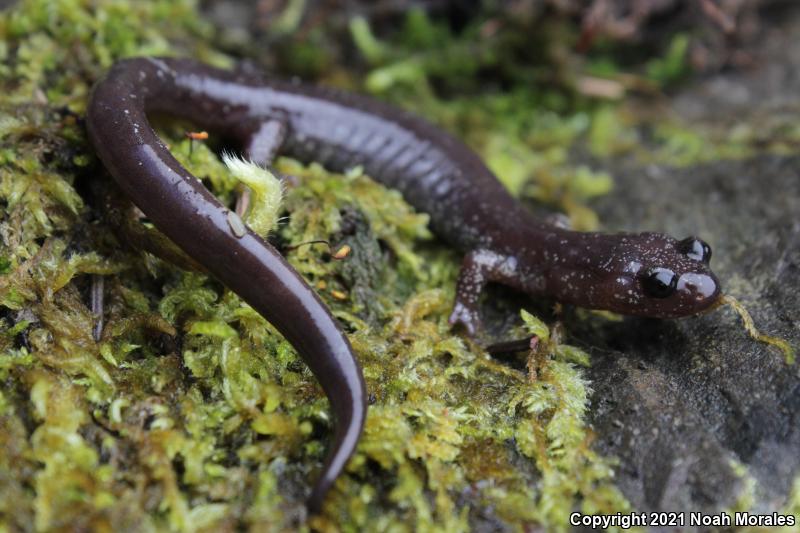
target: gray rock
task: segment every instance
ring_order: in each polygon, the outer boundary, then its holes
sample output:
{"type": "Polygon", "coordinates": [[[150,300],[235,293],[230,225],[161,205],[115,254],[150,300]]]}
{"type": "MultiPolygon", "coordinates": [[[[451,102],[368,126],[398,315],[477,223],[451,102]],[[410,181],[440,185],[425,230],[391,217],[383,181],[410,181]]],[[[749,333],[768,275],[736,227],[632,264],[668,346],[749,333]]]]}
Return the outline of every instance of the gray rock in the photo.
{"type": "MultiPolygon", "coordinates": [[[[593,390],[591,416],[597,436],[596,446],[602,453],[619,458],[617,483],[638,511],[718,511],[734,507],[748,485],[747,477],[754,479],[753,510],[763,512],[781,511],[800,468],[800,372],[797,365],[788,367],[779,351],[749,339],[735,313],[722,309],[700,317],[675,321],[631,319],[616,323],[593,321],[570,328],[575,342],[591,350],[593,390]]],[[[604,164],[617,180],[616,190],[595,205],[607,230],[661,230],[678,237],[698,234],[713,246],[712,266],[722,280],[724,291],[745,303],[760,331],[786,339],[797,349],[800,343],[800,156],[761,155],[743,160],[722,161],[681,169],[623,161],[604,164]]],[[[783,41],[771,33],[764,46],[772,60],[749,72],[720,75],[697,84],[675,98],[673,110],[702,124],[719,123],[722,115],[730,123],[797,109],[800,84],[794,66],[800,56],[800,41],[788,38],[800,29],[800,17],[782,24],[783,41]],[[776,47],[776,40],[788,44],[781,50],[776,47]]]]}
{"type": "MultiPolygon", "coordinates": [[[[631,319],[573,333],[592,353],[593,406],[592,418],[601,452],[620,458],[617,482],[637,510],[716,511],[733,506],[746,483],[733,466],[740,462],[756,482],[755,509],[769,512],[781,509],[800,467],[800,379],[797,366],[787,366],[780,352],[749,339],[733,312],[720,310],[701,317],[676,321],[631,319]]],[[[743,162],[727,161],[671,172],[670,180],[655,180],[647,173],[632,171],[619,174],[619,191],[601,203],[602,218],[620,229],[660,229],[681,237],[699,231],[715,248],[712,264],[725,285],[724,290],[744,302],[762,331],[785,338],[795,347],[800,346],[800,294],[800,158],[767,156],[743,162]]]]}

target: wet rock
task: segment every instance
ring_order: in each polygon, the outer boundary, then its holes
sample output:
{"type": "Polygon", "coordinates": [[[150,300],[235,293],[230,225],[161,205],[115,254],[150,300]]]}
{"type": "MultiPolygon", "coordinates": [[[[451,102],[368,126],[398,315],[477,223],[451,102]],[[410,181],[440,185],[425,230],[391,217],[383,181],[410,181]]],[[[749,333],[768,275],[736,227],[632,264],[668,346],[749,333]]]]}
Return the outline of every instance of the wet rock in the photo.
{"type": "MultiPolygon", "coordinates": [[[[780,352],[750,339],[731,310],[721,309],[701,317],[672,321],[627,319],[622,322],[578,321],[569,327],[575,341],[591,351],[593,389],[591,417],[597,435],[596,448],[619,460],[617,483],[638,511],[719,511],[736,505],[752,477],[754,510],[762,512],[781,511],[800,469],[800,372],[797,365],[788,366],[780,352]]],[[[796,349],[800,344],[800,157],[761,154],[744,160],[720,161],[682,169],[642,165],[628,161],[604,164],[616,179],[616,191],[596,204],[606,230],[661,230],[678,237],[699,235],[713,247],[712,266],[722,281],[725,292],[744,302],[761,331],[787,339],[796,349]]],[[[758,85],[759,71],[721,75],[693,86],[674,100],[676,111],[696,120],[741,119],[733,110],[747,108],[751,117],[787,112],[771,106],[774,101],[798,103],[790,67],[800,54],[774,49],[774,37],[765,43],[772,61],[760,67],[771,82],[758,85]],[[736,98],[719,98],[718,87],[724,87],[748,100],[746,107],[736,98]]],[[[800,26],[798,18],[783,26],[784,38],[800,26]]]]}

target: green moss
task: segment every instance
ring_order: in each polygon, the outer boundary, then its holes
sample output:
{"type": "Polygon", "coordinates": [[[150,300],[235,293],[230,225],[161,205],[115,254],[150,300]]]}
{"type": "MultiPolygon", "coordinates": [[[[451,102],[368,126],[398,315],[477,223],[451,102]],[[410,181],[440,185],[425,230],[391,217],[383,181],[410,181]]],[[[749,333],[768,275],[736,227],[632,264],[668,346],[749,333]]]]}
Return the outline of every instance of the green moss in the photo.
{"type": "MultiPolygon", "coordinates": [[[[281,207],[282,193],[282,182],[268,170],[234,155],[223,154],[222,158],[231,173],[250,190],[242,193],[243,198],[249,196],[249,206],[244,212],[245,220],[248,226],[259,235],[266,236],[276,227],[281,207]]],[[[237,216],[232,213],[228,217],[235,217],[240,236],[245,231],[244,224],[237,216]]]]}
{"type": "Polygon", "coordinates": [[[667,85],[678,81],[689,73],[689,66],[687,60],[690,40],[688,35],[680,33],[673,36],[671,41],[663,57],[651,59],[646,66],[647,76],[661,85],[667,85]]]}

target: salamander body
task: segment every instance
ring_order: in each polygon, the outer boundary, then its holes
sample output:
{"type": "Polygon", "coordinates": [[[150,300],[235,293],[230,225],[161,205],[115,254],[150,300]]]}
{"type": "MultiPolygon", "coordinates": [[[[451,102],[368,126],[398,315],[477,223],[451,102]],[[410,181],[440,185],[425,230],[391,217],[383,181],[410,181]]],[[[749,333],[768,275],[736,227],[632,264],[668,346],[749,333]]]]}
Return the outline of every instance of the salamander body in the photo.
{"type": "Polygon", "coordinates": [[[215,69],[186,59],[135,58],[118,62],[93,89],[87,121],[90,138],[101,160],[124,191],[154,224],[187,254],[243,298],[285,335],[321,382],[336,416],[336,438],[322,475],[311,494],[310,507],[315,510],[352,453],[360,435],[366,411],[366,396],[362,375],[345,335],[315,293],[269,244],[249,230],[242,233],[231,226],[232,212],[221,205],[203,185],[176,161],[148,123],[146,113],[159,112],[181,118],[238,142],[251,160],[266,165],[279,152],[306,162],[315,161],[334,171],[345,171],[360,164],[369,176],[401,192],[415,209],[428,213],[434,233],[465,253],[451,322],[474,334],[479,327],[478,298],[487,282],[500,282],[535,296],[624,314],[668,318],[697,314],[715,304],[720,294],[719,283],[709,267],[711,247],[695,237],[678,240],[660,233],[616,234],[573,232],[536,219],[510,195],[478,156],[463,143],[421,118],[364,96],[215,69]]]}

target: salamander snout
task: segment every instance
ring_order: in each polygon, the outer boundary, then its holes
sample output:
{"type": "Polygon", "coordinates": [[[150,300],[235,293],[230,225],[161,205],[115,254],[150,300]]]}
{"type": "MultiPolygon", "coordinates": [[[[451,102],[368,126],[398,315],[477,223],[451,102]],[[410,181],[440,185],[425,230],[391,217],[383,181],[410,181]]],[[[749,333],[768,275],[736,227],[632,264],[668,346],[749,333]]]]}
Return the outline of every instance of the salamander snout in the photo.
{"type": "Polygon", "coordinates": [[[684,293],[686,297],[691,298],[699,302],[717,296],[719,292],[719,284],[712,274],[689,272],[681,275],[677,280],[676,290],[684,293]]]}
{"type": "Polygon", "coordinates": [[[642,308],[639,314],[657,317],[675,317],[692,315],[703,311],[712,306],[718,299],[721,293],[720,283],[710,268],[711,248],[707,243],[695,237],[691,237],[678,241],[671,241],[675,244],[668,245],[666,239],[657,254],[659,266],[653,266],[639,270],[637,276],[644,300],[640,301],[642,308]]]}
{"type": "Polygon", "coordinates": [[[693,269],[690,265],[677,279],[676,290],[684,301],[694,303],[698,310],[702,310],[714,303],[719,298],[721,291],[720,284],[716,277],[710,269],[709,265],[712,253],[710,246],[704,241],[696,237],[689,237],[678,242],[676,246],[677,251],[696,265],[693,269]]]}

